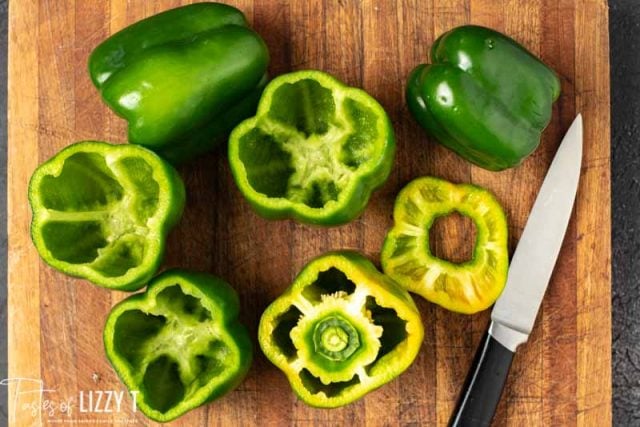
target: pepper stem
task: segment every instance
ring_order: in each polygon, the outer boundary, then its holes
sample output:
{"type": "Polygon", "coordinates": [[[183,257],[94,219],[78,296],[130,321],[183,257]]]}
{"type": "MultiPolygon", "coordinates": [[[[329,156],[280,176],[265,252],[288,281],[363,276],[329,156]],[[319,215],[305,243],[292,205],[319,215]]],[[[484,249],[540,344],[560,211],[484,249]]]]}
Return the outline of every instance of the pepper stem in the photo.
{"type": "Polygon", "coordinates": [[[321,337],[323,347],[328,349],[334,352],[341,351],[347,346],[348,342],[348,336],[346,332],[342,329],[335,326],[331,326],[325,330],[321,337]]]}
{"type": "Polygon", "coordinates": [[[316,324],[313,338],[316,352],[331,360],[338,361],[344,361],[354,354],[360,346],[360,338],[357,331],[347,320],[340,316],[334,315],[323,319],[316,324]]]}

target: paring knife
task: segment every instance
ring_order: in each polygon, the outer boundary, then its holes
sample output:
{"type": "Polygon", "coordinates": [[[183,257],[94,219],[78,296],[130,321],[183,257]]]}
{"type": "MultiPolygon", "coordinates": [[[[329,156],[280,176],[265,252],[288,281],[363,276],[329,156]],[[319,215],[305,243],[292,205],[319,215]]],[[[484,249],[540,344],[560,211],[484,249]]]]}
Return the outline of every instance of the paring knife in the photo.
{"type": "Polygon", "coordinates": [[[518,346],[526,342],[531,331],[557,259],[571,215],[580,176],[582,153],[582,116],[578,115],[567,132],[557,151],[541,187],[511,262],[505,288],[493,308],[490,326],[477,352],[455,411],[450,420],[449,426],[489,426],[499,402],[514,354],[518,346]]]}

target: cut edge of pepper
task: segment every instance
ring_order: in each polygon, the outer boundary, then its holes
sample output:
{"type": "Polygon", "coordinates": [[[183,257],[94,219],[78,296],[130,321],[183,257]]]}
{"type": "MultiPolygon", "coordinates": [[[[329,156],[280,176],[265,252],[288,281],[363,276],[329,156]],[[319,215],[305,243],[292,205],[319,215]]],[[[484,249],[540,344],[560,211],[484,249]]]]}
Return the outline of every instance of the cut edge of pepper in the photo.
{"type": "Polygon", "coordinates": [[[356,214],[346,212],[349,201],[353,199],[355,194],[361,191],[361,187],[369,177],[373,182],[364,190],[367,194],[366,203],[373,192],[382,186],[390,174],[395,157],[395,138],[391,122],[386,112],[376,99],[360,88],[348,86],[330,74],[317,70],[302,70],[278,76],[269,82],[263,93],[255,116],[240,123],[231,133],[229,139],[228,155],[232,173],[241,191],[255,210],[263,216],[272,219],[281,219],[292,218],[317,225],[336,225],[346,223],[358,217],[366,205],[360,208],[356,214]],[[340,192],[337,200],[329,201],[321,208],[313,208],[303,203],[292,201],[284,197],[270,197],[255,190],[248,180],[247,170],[240,157],[240,139],[256,126],[259,117],[268,115],[271,105],[273,93],[284,84],[292,84],[306,79],[314,80],[333,93],[340,93],[342,99],[350,97],[373,109],[378,119],[376,124],[381,144],[381,153],[375,161],[368,161],[354,171],[347,184],[340,192]]]}
{"type": "Polygon", "coordinates": [[[224,377],[219,375],[211,379],[207,384],[196,391],[186,402],[182,401],[165,412],[152,408],[141,398],[137,398],[137,405],[146,416],[158,422],[166,422],[174,420],[188,412],[217,398],[232,390],[244,379],[250,367],[252,358],[252,344],[247,330],[238,318],[238,310],[227,310],[230,308],[224,297],[219,298],[213,293],[206,292],[193,280],[200,277],[217,286],[226,288],[227,294],[230,289],[234,297],[234,308],[238,306],[237,294],[231,285],[221,278],[209,274],[181,269],[170,269],[155,277],[150,283],[145,292],[133,295],[115,305],[108,315],[103,332],[103,340],[107,357],[110,363],[131,394],[132,391],[142,392],[134,389],[140,385],[131,373],[131,364],[117,352],[114,346],[115,328],[118,319],[125,311],[145,309],[143,313],[151,315],[158,295],[167,288],[178,285],[183,293],[196,298],[211,312],[216,325],[220,325],[217,329],[220,335],[214,338],[223,340],[224,344],[231,350],[229,354],[233,357],[232,361],[225,365],[224,377]],[[231,335],[226,329],[232,328],[243,333],[231,335]],[[245,346],[248,350],[244,352],[240,346],[245,346]]]}
{"type": "Polygon", "coordinates": [[[181,179],[176,171],[156,154],[146,148],[130,144],[113,144],[100,141],[89,140],[77,142],[64,148],[36,169],[30,180],[28,188],[28,198],[32,209],[31,237],[43,260],[52,267],[66,274],[87,280],[101,287],[117,290],[132,291],[142,288],[158,269],[164,255],[166,234],[178,222],[185,204],[185,190],[181,179]],[[93,153],[101,155],[115,177],[119,177],[119,172],[110,166],[115,160],[123,158],[130,152],[134,158],[142,158],[152,167],[153,177],[162,189],[171,189],[171,191],[160,191],[157,212],[147,221],[148,225],[155,226],[159,237],[149,241],[153,251],[146,250],[145,259],[137,266],[129,269],[125,274],[115,277],[105,276],[89,266],[99,258],[99,256],[90,263],[75,264],[56,259],[45,245],[39,230],[48,221],[39,212],[50,211],[41,201],[37,188],[45,176],[59,177],[67,159],[76,153],[93,153]],[[174,219],[170,217],[173,201],[177,201],[180,205],[174,219]],[[104,148],[119,151],[123,154],[104,153],[104,148]]]}

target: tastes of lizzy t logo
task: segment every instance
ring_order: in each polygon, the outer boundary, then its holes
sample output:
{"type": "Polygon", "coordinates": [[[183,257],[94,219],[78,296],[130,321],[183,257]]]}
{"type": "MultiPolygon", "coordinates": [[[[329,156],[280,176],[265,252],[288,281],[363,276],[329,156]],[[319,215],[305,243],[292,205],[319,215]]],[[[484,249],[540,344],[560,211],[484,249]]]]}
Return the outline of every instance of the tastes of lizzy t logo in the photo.
{"type": "MultiPolygon", "coordinates": [[[[0,386],[6,386],[10,389],[8,395],[11,411],[8,415],[10,423],[26,419],[33,420],[37,425],[41,425],[44,417],[51,423],[59,422],[64,423],[73,422],[74,417],[82,416],[85,421],[93,415],[106,414],[121,414],[126,415],[128,406],[134,414],[137,410],[137,399],[138,391],[131,391],[131,402],[125,402],[125,392],[112,390],[80,390],[76,396],[60,396],[57,390],[45,387],[44,383],[41,379],[25,378],[8,378],[0,381],[0,386]]],[[[125,423],[132,420],[122,419],[125,423]]]]}

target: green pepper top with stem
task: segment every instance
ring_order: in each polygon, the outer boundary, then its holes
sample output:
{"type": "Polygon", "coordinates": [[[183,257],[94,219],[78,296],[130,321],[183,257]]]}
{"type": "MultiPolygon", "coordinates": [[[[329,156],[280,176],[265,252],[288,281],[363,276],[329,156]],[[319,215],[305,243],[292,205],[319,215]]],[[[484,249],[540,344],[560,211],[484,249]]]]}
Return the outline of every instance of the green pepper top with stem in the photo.
{"type": "Polygon", "coordinates": [[[409,294],[388,277],[380,273],[368,259],[355,252],[342,251],[326,253],[307,264],[289,288],[266,309],[260,321],[258,338],[264,354],[285,373],[295,393],[306,403],[312,406],[330,408],[348,404],[397,377],[410,366],[419,351],[424,332],[419,312],[409,294]]]}

